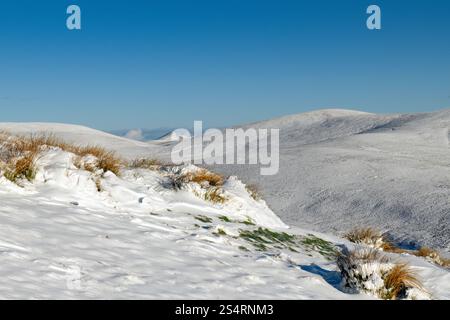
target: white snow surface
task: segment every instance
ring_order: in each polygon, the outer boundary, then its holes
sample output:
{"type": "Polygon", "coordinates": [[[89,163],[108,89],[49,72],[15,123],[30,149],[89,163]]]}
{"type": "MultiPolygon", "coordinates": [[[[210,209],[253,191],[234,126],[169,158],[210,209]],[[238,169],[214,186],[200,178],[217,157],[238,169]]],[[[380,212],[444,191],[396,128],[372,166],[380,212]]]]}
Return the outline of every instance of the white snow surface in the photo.
{"type": "MultiPolygon", "coordinates": [[[[22,187],[0,177],[0,255],[2,262],[0,266],[0,299],[149,299],[359,299],[374,298],[365,295],[344,293],[339,286],[340,280],[335,261],[330,261],[316,251],[301,246],[294,251],[283,248],[258,251],[248,242],[239,236],[240,231],[264,227],[302,237],[311,233],[297,228],[289,229],[267,206],[264,201],[254,201],[245,190],[245,186],[237,178],[230,178],[223,187],[228,200],[225,204],[213,204],[195,196],[195,186],[180,191],[164,188],[162,183],[166,177],[162,172],[140,169],[125,169],[120,178],[109,172],[100,179],[102,192],[98,192],[93,173],[76,168],[73,164],[74,155],[53,147],[43,152],[36,163],[38,171],[34,182],[21,181],[22,187]],[[256,225],[243,224],[250,218],[256,225]],[[229,221],[225,221],[221,216],[226,216],[229,221]]],[[[401,258],[410,262],[424,279],[424,284],[435,299],[450,299],[450,275],[448,271],[417,258],[406,256],[401,258]]],[[[315,234],[339,246],[346,242],[330,236],[315,234]]],[[[197,170],[192,165],[182,170],[197,170]]]]}
{"type": "Polygon", "coordinates": [[[244,126],[258,128],[280,128],[280,172],[273,176],[263,176],[259,174],[260,167],[247,165],[213,166],[213,170],[226,174],[237,175],[245,182],[255,184],[259,186],[267,203],[282,220],[288,224],[318,231],[340,235],[355,227],[370,226],[386,231],[397,241],[409,246],[430,246],[450,255],[450,150],[449,145],[450,109],[430,113],[379,115],[346,110],[329,109],[289,116],[244,126]]]}
{"type": "MultiPolygon", "coordinates": [[[[448,146],[450,111],[412,115],[377,115],[341,110],[325,110],[249,125],[281,128],[281,167],[279,176],[259,177],[259,167],[239,166],[217,166],[215,170],[236,175],[240,178],[230,178],[223,188],[230,200],[223,205],[210,203],[195,195],[195,187],[180,191],[164,188],[161,183],[166,177],[160,172],[140,169],[125,169],[120,178],[109,172],[101,179],[102,192],[98,192],[92,173],[78,169],[73,164],[73,155],[57,149],[46,150],[39,158],[36,180],[21,187],[0,177],[0,299],[79,299],[145,298],[164,299],[373,299],[366,295],[345,293],[339,286],[341,279],[335,262],[328,260],[316,251],[301,247],[294,252],[285,248],[259,251],[239,235],[240,230],[254,230],[261,227],[302,237],[313,234],[338,246],[351,244],[336,236],[354,226],[378,226],[401,238],[415,240],[449,250],[449,205],[448,199],[450,160],[448,146]],[[240,180],[259,184],[266,202],[253,200],[245,190],[240,180]],[[250,218],[256,226],[241,223],[250,218]],[[227,216],[232,222],[222,221],[221,216],[227,216]],[[199,221],[208,216],[210,222],[199,221]]],[[[146,143],[129,140],[80,126],[38,123],[1,123],[0,128],[15,134],[50,133],[73,143],[99,145],[116,151],[126,159],[145,156],[167,158],[172,144],[167,140],[146,143]]],[[[418,257],[391,254],[395,260],[409,262],[422,279],[425,288],[434,299],[450,299],[450,274],[447,270],[418,257]]]]}

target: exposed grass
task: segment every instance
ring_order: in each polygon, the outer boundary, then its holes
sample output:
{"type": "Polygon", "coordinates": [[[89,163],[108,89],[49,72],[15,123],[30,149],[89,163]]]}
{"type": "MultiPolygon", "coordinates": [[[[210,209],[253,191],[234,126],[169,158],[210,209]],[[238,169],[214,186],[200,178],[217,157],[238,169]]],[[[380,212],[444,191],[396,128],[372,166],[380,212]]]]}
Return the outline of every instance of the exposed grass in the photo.
{"type": "Polygon", "coordinates": [[[395,248],[395,246],[389,242],[384,234],[377,230],[373,228],[367,227],[369,228],[356,228],[344,235],[345,238],[354,243],[368,245],[377,248],[383,249],[387,251],[389,250],[393,251],[395,248]]]}
{"type": "Polygon", "coordinates": [[[213,187],[207,189],[204,195],[205,200],[214,203],[218,203],[222,204],[226,202],[227,198],[223,195],[223,192],[221,188],[219,187],[213,187]]]}
{"type": "Polygon", "coordinates": [[[450,267],[450,259],[446,259],[441,256],[438,251],[435,250],[427,247],[422,247],[418,250],[411,253],[419,257],[422,257],[432,262],[444,267],[450,267]]]}
{"type": "Polygon", "coordinates": [[[151,158],[139,158],[141,159],[136,159],[128,163],[128,167],[136,169],[139,168],[143,169],[156,170],[160,168],[161,166],[165,165],[159,160],[151,158]]]}
{"type": "Polygon", "coordinates": [[[33,153],[29,152],[24,156],[17,159],[13,159],[7,163],[4,167],[4,176],[9,180],[15,183],[17,183],[19,179],[24,178],[30,181],[34,180],[36,173],[35,161],[37,154],[33,152],[33,153]]]}
{"type": "Polygon", "coordinates": [[[444,267],[450,267],[450,259],[446,259],[441,256],[438,251],[426,247],[422,247],[417,250],[409,250],[403,249],[397,246],[393,243],[387,239],[386,235],[372,228],[357,228],[346,234],[345,238],[354,243],[367,245],[388,252],[400,254],[411,254],[420,257],[422,257],[433,263],[437,264],[444,267]]]}
{"type": "Polygon", "coordinates": [[[396,264],[387,274],[384,279],[384,291],[381,295],[382,298],[392,300],[405,298],[407,293],[407,288],[417,288],[421,289],[422,285],[420,281],[414,271],[406,264],[396,264]]]}
{"type": "Polygon", "coordinates": [[[245,186],[247,191],[254,200],[258,201],[262,199],[259,189],[255,184],[249,184],[245,186]]]}
{"type": "Polygon", "coordinates": [[[334,259],[338,253],[334,245],[330,242],[322,239],[310,234],[308,236],[301,240],[301,244],[308,248],[310,250],[315,251],[319,253],[323,256],[328,259],[334,259]]]}
{"type": "Polygon", "coordinates": [[[99,146],[88,146],[84,147],[72,146],[65,151],[71,152],[82,158],[86,156],[91,155],[97,159],[95,163],[95,167],[100,169],[104,172],[110,171],[116,175],[120,175],[120,170],[122,166],[123,162],[115,153],[116,152],[109,151],[99,146]]]}
{"type": "Polygon", "coordinates": [[[186,174],[186,179],[191,182],[197,183],[201,185],[204,185],[214,187],[218,187],[223,186],[224,181],[224,177],[216,173],[211,172],[205,169],[200,169],[200,170],[186,174]]]}
{"type": "Polygon", "coordinates": [[[248,219],[241,221],[240,222],[240,223],[250,226],[254,226],[255,224],[251,218],[249,217],[246,218],[248,219]]]}
{"type": "Polygon", "coordinates": [[[24,178],[31,181],[35,178],[36,172],[36,168],[35,164],[40,150],[40,146],[32,137],[28,140],[24,140],[14,137],[2,132],[0,135],[0,169],[6,179],[18,184],[18,180],[24,178]]]}
{"type": "Polygon", "coordinates": [[[345,247],[337,257],[336,261],[342,275],[344,288],[371,294],[383,299],[413,299],[417,298],[417,294],[425,296],[428,296],[420,281],[412,269],[407,264],[391,262],[389,258],[381,253],[381,251],[373,248],[361,247],[349,252],[345,247]],[[417,291],[411,290],[416,288],[417,291]]]}
{"type": "Polygon", "coordinates": [[[224,216],[220,216],[219,219],[224,222],[230,223],[234,222],[226,216],[222,215],[224,216]]]}
{"type": "Polygon", "coordinates": [[[102,191],[102,187],[100,178],[96,178],[98,179],[95,179],[95,184],[98,192],[101,192],[102,191]]]}
{"type": "Polygon", "coordinates": [[[162,186],[166,188],[176,190],[176,191],[181,190],[186,187],[189,183],[194,183],[199,185],[204,191],[200,192],[194,192],[197,196],[202,198],[207,201],[221,204],[225,203],[228,199],[224,194],[223,186],[224,180],[223,176],[209,171],[205,169],[201,169],[199,170],[185,173],[181,173],[181,169],[175,172],[171,172],[162,183],[162,186]]]}
{"type": "Polygon", "coordinates": [[[217,232],[215,232],[213,233],[217,236],[226,236],[227,234],[222,228],[218,228],[217,232]]]}
{"type": "Polygon", "coordinates": [[[338,266],[340,263],[338,262],[343,262],[342,264],[354,265],[362,262],[365,263],[371,263],[375,262],[384,263],[389,263],[389,258],[381,253],[380,251],[372,248],[359,248],[359,249],[351,251],[346,250],[337,254],[338,266]]]}
{"type": "Polygon", "coordinates": [[[87,167],[88,170],[95,171],[95,168],[100,169],[104,172],[110,171],[119,176],[122,160],[113,152],[105,149],[99,146],[80,146],[73,144],[67,143],[51,134],[34,134],[27,136],[12,136],[5,133],[0,134],[1,154],[0,161],[9,169],[5,170],[5,176],[15,180],[20,177],[24,177],[30,180],[34,178],[34,163],[38,154],[46,147],[55,147],[67,152],[74,153],[77,157],[75,164],[81,164],[81,159],[86,156],[91,155],[96,158],[95,164],[89,164],[93,167],[87,167]]]}
{"type": "Polygon", "coordinates": [[[203,215],[197,215],[199,216],[195,216],[195,220],[196,219],[204,223],[211,223],[214,221],[211,218],[203,215]]]}
{"type": "Polygon", "coordinates": [[[259,250],[263,251],[267,249],[269,245],[277,245],[283,248],[290,248],[294,245],[296,245],[295,240],[295,236],[282,232],[277,232],[264,228],[260,228],[253,230],[240,230],[239,236],[244,239],[250,243],[259,250]]]}

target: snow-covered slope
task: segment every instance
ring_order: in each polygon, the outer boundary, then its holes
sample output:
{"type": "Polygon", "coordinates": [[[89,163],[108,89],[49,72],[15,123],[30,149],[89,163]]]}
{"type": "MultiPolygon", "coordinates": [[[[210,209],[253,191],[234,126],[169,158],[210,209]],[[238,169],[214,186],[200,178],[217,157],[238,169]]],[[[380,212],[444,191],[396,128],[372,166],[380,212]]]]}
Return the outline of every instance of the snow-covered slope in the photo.
{"type": "MultiPolygon", "coordinates": [[[[288,224],[323,232],[333,233],[339,235],[354,227],[373,226],[389,232],[398,240],[410,244],[417,243],[450,252],[450,152],[448,143],[450,123],[450,110],[419,114],[379,115],[348,110],[330,109],[299,114],[247,125],[243,127],[280,128],[280,172],[274,176],[260,176],[258,166],[215,166],[213,170],[239,177],[246,182],[258,185],[270,207],[288,224]]],[[[172,143],[167,139],[145,143],[125,139],[83,127],[51,124],[0,124],[0,130],[8,130],[15,133],[52,132],[65,139],[83,144],[98,144],[117,151],[124,157],[148,156],[169,159],[172,143]]]]}
{"type": "Polygon", "coordinates": [[[116,130],[109,132],[118,136],[139,141],[147,141],[160,139],[162,137],[173,131],[173,129],[169,128],[144,129],[130,129],[116,130]]]}
{"type": "Polygon", "coordinates": [[[400,241],[416,242],[450,252],[450,151],[449,147],[450,109],[426,114],[379,115],[343,110],[322,110],[313,112],[285,117],[249,125],[244,127],[280,128],[280,173],[273,176],[259,176],[259,166],[215,166],[214,171],[237,175],[245,181],[259,185],[269,205],[286,223],[319,231],[340,234],[356,226],[374,226],[389,232],[400,241]]]}
{"type": "Polygon", "coordinates": [[[122,157],[132,159],[137,157],[152,156],[154,148],[147,143],[129,139],[79,125],[64,124],[56,123],[0,123],[0,131],[5,131],[12,134],[27,136],[31,134],[50,134],[68,142],[83,145],[97,145],[118,152],[122,157]]]}
{"type": "MultiPolygon", "coordinates": [[[[18,185],[0,176],[0,298],[18,299],[27,298],[85,298],[94,299],[125,298],[276,299],[365,299],[371,296],[344,293],[339,285],[340,275],[330,254],[338,245],[350,245],[341,239],[294,228],[290,229],[261,201],[254,200],[237,178],[229,178],[223,186],[226,203],[215,203],[206,200],[199,185],[190,183],[180,190],[171,187],[171,174],[199,170],[194,167],[169,167],[157,170],[124,168],[120,178],[110,172],[98,173],[79,169],[74,164],[75,155],[56,148],[45,148],[36,161],[37,172],[33,182],[21,181],[18,185]],[[257,240],[263,234],[264,240],[257,240]]],[[[408,261],[424,280],[424,286],[433,298],[450,299],[450,273],[421,259],[409,256],[395,258],[408,261]]]]}

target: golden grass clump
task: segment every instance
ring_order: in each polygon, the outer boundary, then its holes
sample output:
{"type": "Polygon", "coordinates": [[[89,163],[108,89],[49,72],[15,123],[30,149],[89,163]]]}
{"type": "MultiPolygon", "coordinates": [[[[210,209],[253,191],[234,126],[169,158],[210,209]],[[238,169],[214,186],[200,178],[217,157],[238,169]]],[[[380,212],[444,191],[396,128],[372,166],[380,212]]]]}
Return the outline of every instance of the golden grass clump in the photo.
{"type": "Polygon", "coordinates": [[[128,164],[128,167],[138,169],[138,168],[143,169],[147,169],[154,170],[160,168],[164,164],[159,160],[151,158],[139,158],[141,159],[136,159],[132,161],[128,164]]]}
{"type": "Polygon", "coordinates": [[[37,153],[33,152],[30,152],[24,156],[17,159],[11,159],[4,167],[4,177],[13,182],[17,182],[17,180],[21,178],[25,178],[29,181],[32,181],[35,177],[36,173],[35,162],[37,153]]]}
{"type": "Polygon", "coordinates": [[[262,199],[259,189],[256,184],[249,184],[245,186],[247,191],[250,195],[255,201],[258,201],[262,199]]]}
{"type": "Polygon", "coordinates": [[[369,248],[360,248],[352,251],[346,251],[343,253],[338,254],[338,264],[342,263],[346,265],[354,265],[361,262],[368,263],[378,262],[383,263],[389,263],[389,258],[384,255],[380,253],[380,251],[375,249],[369,248]]]}
{"type": "Polygon", "coordinates": [[[406,292],[408,288],[415,288],[422,289],[422,285],[415,272],[406,264],[397,264],[385,275],[384,282],[384,289],[383,298],[391,300],[402,298],[406,297],[406,292]]]}
{"type": "Polygon", "coordinates": [[[346,247],[337,257],[337,264],[341,272],[343,288],[352,292],[364,292],[378,297],[384,299],[412,299],[423,298],[428,299],[430,295],[424,290],[420,281],[415,273],[409,265],[405,263],[399,263],[393,262],[379,250],[372,248],[360,247],[350,252],[346,247]]]}
{"type": "Polygon", "coordinates": [[[162,183],[164,187],[176,190],[181,190],[186,187],[191,183],[197,184],[201,188],[197,191],[194,187],[194,194],[199,197],[214,203],[224,203],[229,199],[224,194],[223,185],[225,180],[223,176],[209,171],[205,169],[200,169],[195,171],[183,172],[179,169],[169,174],[167,179],[162,183]]]}
{"type": "Polygon", "coordinates": [[[346,234],[344,236],[346,239],[354,243],[360,244],[364,244],[374,248],[382,250],[386,252],[401,254],[409,254],[424,258],[435,264],[445,267],[450,267],[450,259],[446,259],[441,256],[438,251],[426,247],[422,247],[417,250],[409,250],[400,248],[388,240],[385,235],[378,231],[372,228],[357,228],[346,234]]]}
{"type": "Polygon", "coordinates": [[[446,259],[441,256],[438,251],[435,250],[427,247],[421,247],[420,249],[412,252],[415,256],[422,257],[431,261],[441,266],[446,267],[450,267],[450,259],[446,259]]]}
{"type": "MultiPolygon", "coordinates": [[[[96,159],[95,167],[101,169],[105,172],[110,171],[119,176],[122,161],[115,153],[98,146],[80,146],[73,144],[67,143],[51,134],[32,134],[28,136],[12,136],[5,132],[0,132],[0,163],[4,172],[4,176],[14,182],[19,178],[24,177],[31,181],[35,175],[35,161],[40,151],[45,147],[55,147],[74,154],[79,158],[75,161],[75,165],[82,163],[80,159],[88,155],[93,155],[96,159]]],[[[86,168],[95,171],[95,168],[86,166],[86,168]]]]}
{"type": "Polygon", "coordinates": [[[0,168],[3,173],[4,177],[11,181],[16,183],[18,179],[25,178],[30,181],[32,181],[36,174],[35,162],[41,147],[39,145],[34,139],[24,140],[17,137],[13,137],[4,132],[0,132],[0,168]]]}
{"type": "Polygon", "coordinates": [[[211,172],[205,169],[200,169],[200,170],[183,174],[180,178],[186,183],[193,182],[198,184],[202,186],[203,187],[219,187],[223,186],[224,182],[224,177],[216,173],[211,172]]]}
{"type": "Polygon", "coordinates": [[[375,229],[369,227],[367,228],[356,228],[344,235],[346,239],[354,243],[361,244],[365,244],[377,248],[381,248],[384,246],[387,248],[391,246],[385,238],[385,237],[382,233],[375,229]]]}
{"type": "Polygon", "coordinates": [[[92,146],[82,147],[72,146],[71,150],[65,150],[75,154],[80,157],[84,157],[90,155],[91,155],[98,159],[94,165],[105,172],[110,171],[116,175],[120,175],[120,170],[123,162],[113,151],[109,151],[99,146],[92,146]]]}
{"type": "Polygon", "coordinates": [[[225,203],[227,199],[223,194],[222,189],[219,187],[214,187],[207,189],[204,196],[205,200],[215,203],[225,203]]]}

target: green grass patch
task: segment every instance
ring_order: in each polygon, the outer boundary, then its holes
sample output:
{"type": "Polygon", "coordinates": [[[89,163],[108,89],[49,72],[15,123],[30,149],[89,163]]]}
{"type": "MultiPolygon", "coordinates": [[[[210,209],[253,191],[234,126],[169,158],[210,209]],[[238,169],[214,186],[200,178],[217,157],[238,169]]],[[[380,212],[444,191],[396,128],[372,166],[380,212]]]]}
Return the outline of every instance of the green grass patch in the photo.
{"type": "Polygon", "coordinates": [[[247,219],[243,221],[240,221],[240,223],[247,225],[254,226],[255,224],[251,218],[249,217],[247,217],[247,219]]]}
{"type": "Polygon", "coordinates": [[[224,222],[230,223],[234,222],[226,216],[222,215],[224,216],[220,216],[219,219],[224,222]]]}
{"type": "Polygon", "coordinates": [[[213,220],[212,219],[208,217],[203,215],[198,215],[200,216],[196,216],[195,219],[200,221],[204,223],[212,223],[213,220]]]}
{"type": "Polygon", "coordinates": [[[259,250],[266,250],[270,244],[278,248],[287,248],[291,250],[293,245],[295,245],[295,236],[288,234],[284,232],[277,232],[264,228],[260,228],[253,230],[240,230],[239,236],[244,239],[250,243],[259,250]]]}
{"type": "Polygon", "coordinates": [[[308,249],[306,250],[315,251],[319,253],[326,258],[331,260],[335,258],[338,252],[335,246],[330,242],[317,237],[313,235],[309,234],[308,236],[303,239],[302,238],[301,244],[305,246],[308,249]]]}
{"type": "Polygon", "coordinates": [[[224,229],[219,228],[216,233],[215,231],[213,234],[217,236],[227,236],[227,234],[224,229]]]}

